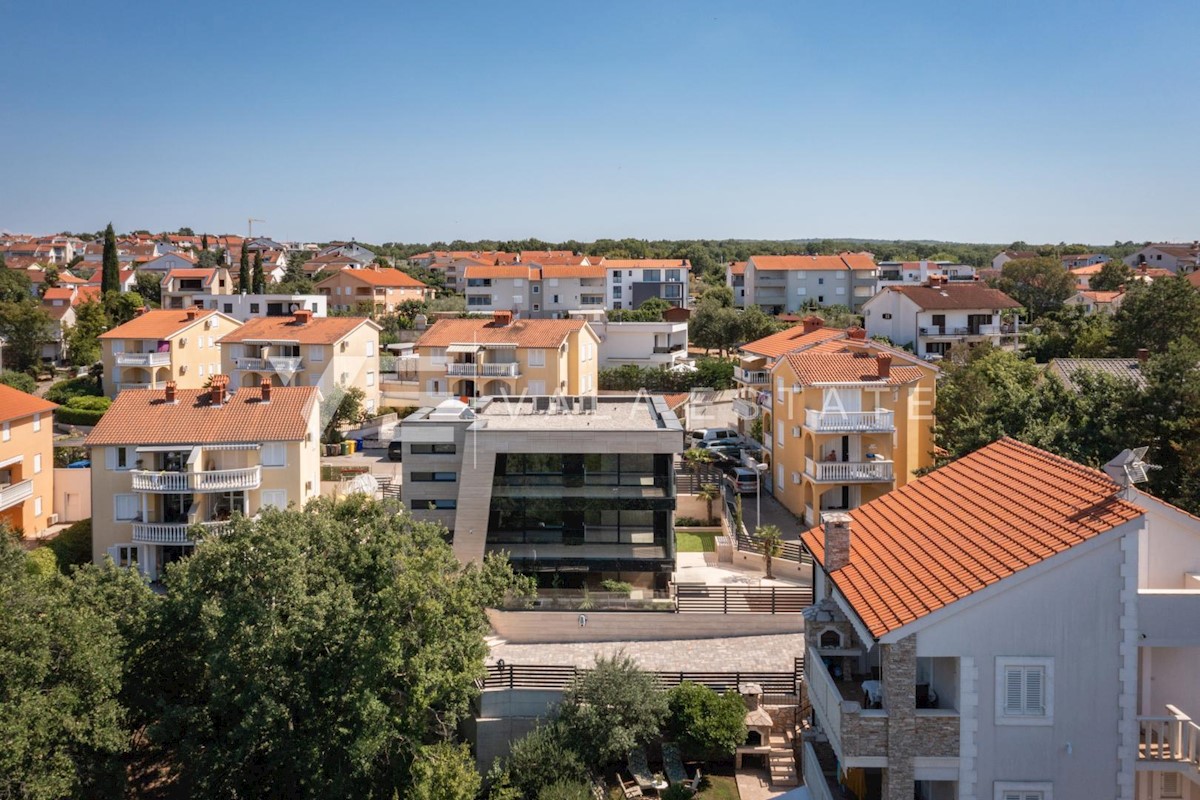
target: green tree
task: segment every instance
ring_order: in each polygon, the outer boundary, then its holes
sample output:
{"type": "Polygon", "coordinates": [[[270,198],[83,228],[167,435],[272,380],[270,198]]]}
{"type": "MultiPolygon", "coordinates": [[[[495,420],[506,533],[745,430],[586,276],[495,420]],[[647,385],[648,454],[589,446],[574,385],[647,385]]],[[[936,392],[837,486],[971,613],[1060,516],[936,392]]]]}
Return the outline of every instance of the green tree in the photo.
{"type": "Polygon", "coordinates": [[[33,296],[32,282],[23,270],[0,268],[0,303],[10,303],[19,302],[29,299],[33,296]]]}
{"type": "Polygon", "coordinates": [[[103,295],[102,301],[105,313],[109,321],[110,328],[121,325],[137,316],[145,306],[145,301],[138,292],[108,292],[103,295]]]}
{"type": "Polygon", "coordinates": [[[323,442],[332,443],[341,441],[340,426],[344,424],[360,420],[363,415],[363,402],[366,393],[359,387],[351,387],[342,391],[336,389],[330,392],[323,400],[320,414],[323,421],[323,442]]]}
{"type": "Polygon", "coordinates": [[[1023,327],[1022,341],[1024,353],[1040,363],[1045,363],[1055,358],[1072,357],[1105,357],[1113,354],[1113,344],[1114,326],[1112,317],[1105,313],[1088,313],[1082,306],[1065,306],[1039,318],[1029,325],[1023,327]]]}
{"type": "Polygon", "coordinates": [[[1115,317],[1114,341],[1119,354],[1133,356],[1139,348],[1145,348],[1155,353],[1165,352],[1171,343],[1183,337],[1200,342],[1200,294],[1185,278],[1175,276],[1156,279],[1151,283],[1136,280],[1129,286],[1115,317]]]}
{"type": "Polygon", "coordinates": [[[699,486],[700,476],[700,470],[706,465],[711,463],[714,459],[713,455],[707,448],[691,447],[683,453],[683,460],[691,470],[694,483],[699,486]]]}
{"type": "Polygon", "coordinates": [[[41,365],[41,348],[44,343],[50,340],[53,332],[52,320],[36,301],[26,297],[23,301],[0,303],[0,335],[6,343],[3,349],[4,363],[6,367],[23,371],[41,365]]]}
{"type": "Polygon", "coordinates": [[[745,723],[746,710],[743,699],[736,692],[728,692],[722,695],[705,686],[685,681],[668,692],[668,713],[666,730],[671,739],[678,743],[686,757],[704,760],[728,758],[746,740],[747,730],[745,723]]]}
{"type": "Polygon", "coordinates": [[[1170,343],[1166,352],[1150,359],[1145,370],[1147,383],[1142,418],[1146,427],[1145,440],[1140,442],[1131,441],[1124,445],[1148,444],[1152,446],[1147,460],[1160,466],[1161,470],[1150,472],[1150,491],[1192,513],[1200,513],[1200,453],[1196,443],[1200,441],[1200,344],[1189,337],[1170,343]]]}
{"type": "Polygon", "coordinates": [[[699,296],[699,302],[721,307],[733,308],[734,304],[734,298],[732,289],[724,285],[707,287],[699,296]]]}
{"type": "Polygon", "coordinates": [[[109,328],[109,321],[102,304],[95,301],[88,301],[75,307],[75,323],[69,330],[67,337],[67,353],[70,363],[75,366],[86,366],[98,362],[101,357],[101,348],[98,337],[109,328]]]}
{"type": "Polygon", "coordinates": [[[697,498],[706,503],[707,515],[707,521],[710,525],[714,522],[713,503],[721,497],[720,490],[716,484],[708,483],[704,483],[700,487],[697,493],[697,498]]]}
{"type": "Polygon", "coordinates": [[[1133,281],[1133,270],[1126,265],[1121,259],[1114,258],[1104,264],[1100,270],[1089,281],[1088,285],[1090,290],[1097,291],[1115,291],[1122,287],[1131,285],[1133,281]]]}
{"type": "Polygon", "coordinates": [[[591,767],[598,769],[623,759],[631,749],[644,745],[658,735],[667,713],[666,695],[659,687],[657,679],[653,674],[641,670],[630,657],[622,653],[610,657],[597,657],[594,668],[579,674],[564,693],[563,701],[559,708],[559,719],[567,736],[568,743],[591,767]]]}
{"type": "Polygon", "coordinates": [[[443,742],[422,746],[412,764],[412,779],[405,796],[411,800],[476,800],[481,786],[481,777],[475,767],[475,761],[466,745],[443,742]]]}
{"type": "Polygon", "coordinates": [[[0,385],[4,385],[29,394],[35,394],[37,390],[37,383],[32,377],[25,373],[12,370],[6,370],[0,373],[0,385]]]}
{"type": "Polygon", "coordinates": [[[253,290],[255,294],[264,294],[266,291],[266,281],[261,250],[255,251],[252,282],[253,282],[253,290]]]}
{"type": "Polygon", "coordinates": [[[755,531],[754,538],[759,549],[764,558],[765,574],[769,580],[774,578],[772,570],[774,558],[778,557],[782,552],[783,546],[782,532],[778,527],[772,524],[758,526],[755,531]]]}
{"type": "Polygon", "coordinates": [[[103,294],[120,291],[119,263],[116,240],[111,221],[105,229],[103,244],[101,290],[103,294]]]}
{"type": "Polygon", "coordinates": [[[240,252],[238,290],[243,293],[252,293],[253,289],[249,255],[249,251],[244,242],[240,252]]]}
{"type": "Polygon", "coordinates": [[[509,785],[522,797],[534,800],[542,788],[550,785],[563,775],[587,775],[587,768],[582,757],[569,745],[569,732],[558,721],[548,721],[540,724],[526,735],[512,743],[509,754],[502,767],[493,771],[493,784],[509,785]]]}
{"type": "Polygon", "coordinates": [[[58,269],[52,265],[46,267],[43,276],[43,280],[38,290],[38,294],[44,297],[45,293],[48,289],[58,287],[60,280],[60,274],[58,269]]]}
{"type": "Polygon", "coordinates": [[[135,281],[133,289],[143,300],[148,307],[157,308],[161,306],[161,276],[152,273],[138,270],[134,276],[135,281]]]}
{"type": "Polygon", "coordinates": [[[1041,375],[1040,367],[1014,353],[980,345],[971,350],[965,359],[943,362],[935,412],[935,437],[937,444],[948,452],[950,459],[958,458],[1006,435],[1016,435],[1024,430],[1027,416],[1038,412],[1034,399],[1035,387],[1041,375]]]}
{"type": "Polygon", "coordinates": [[[483,608],[498,603],[507,592],[529,592],[530,582],[515,577],[505,559],[490,556],[481,564],[460,564],[439,526],[416,522],[397,504],[354,495],[338,502],[323,498],[311,502],[307,510],[266,510],[254,521],[236,517],[222,537],[204,540],[192,556],[166,568],[167,591],[150,623],[153,646],[144,649],[138,667],[147,704],[140,708],[154,742],[175,753],[178,768],[197,796],[223,798],[268,795],[293,798],[408,796],[414,786],[428,793],[430,777],[452,775],[456,793],[467,784],[460,757],[430,746],[452,741],[485,673],[487,619],[483,608]]]}
{"type": "Polygon", "coordinates": [[[1029,259],[1015,259],[1005,263],[996,284],[999,289],[1009,295],[1026,309],[1032,318],[1036,318],[1061,307],[1066,299],[1075,292],[1075,277],[1063,267],[1060,259],[1049,257],[1040,257],[1029,259]]]}
{"type": "Polygon", "coordinates": [[[537,796],[537,800],[592,800],[591,789],[588,783],[575,779],[561,778],[541,789],[537,796]]]}

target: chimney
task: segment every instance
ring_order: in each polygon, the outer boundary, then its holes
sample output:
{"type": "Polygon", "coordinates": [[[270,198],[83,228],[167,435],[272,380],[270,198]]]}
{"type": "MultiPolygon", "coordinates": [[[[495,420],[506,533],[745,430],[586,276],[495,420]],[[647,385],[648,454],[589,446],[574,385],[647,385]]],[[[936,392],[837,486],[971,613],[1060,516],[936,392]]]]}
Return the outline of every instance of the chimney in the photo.
{"type": "Polygon", "coordinates": [[[306,325],[312,320],[312,311],[308,309],[297,309],[294,313],[294,323],[298,325],[306,325]]]}
{"type": "Polygon", "coordinates": [[[222,406],[225,400],[226,390],[229,378],[223,374],[213,375],[210,384],[210,404],[215,407],[222,406]]]}
{"type": "Polygon", "coordinates": [[[263,379],[260,384],[261,394],[261,402],[268,403],[271,401],[271,397],[272,385],[269,379],[263,379]]]}
{"type": "Polygon", "coordinates": [[[824,325],[824,319],[815,315],[810,315],[803,318],[801,321],[803,328],[803,334],[807,335],[825,326],[824,325]]]}
{"type": "Polygon", "coordinates": [[[494,312],[494,324],[501,327],[504,327],[512,323],[513,315],[512,311],[498,310],[494,312]]]}
{"type": "Polygon", "coordinates": [[[866,330],[859,326],[853,326],[847,329],[847,336],[852,340],[866,341],[866,330]]]}
{"type": "Polygon", "coordinates": [[[876,357],[878,376],[881,380],[887,380],[890,376],[890,370],[892,362],[892,356],[888,353],[879,353],[876,357]]]}
{"type": "Polygon", "coordinates": [[[1144,363],[1148,361],[1150,355],[1150,351],[1145,348],[1139,348],[1136,352],[1137,358],[1140,363],[1144,363]]]}
{"type": "Polygon", "coordinates": [[[165,385],[165,391],[164,398],[166,403],[170,404],[174,404],[177,402],[176,397],[176,391],[177,385],[175,381],[167,381],[165,385]]]}
{"type": "Polygon", "coordinates": [[[826,512],[821,515],[824,526],[824,567],[827,573],[849,566],[850,556],[852,518],[849,514],[842,512],[826,512]]]}
{"type": "Polygon", "coordinates": [[[136,316],[141,316],[149,312],[150,308],[147,306],[143,306],[136,311],[136,316]]]}
{"type": "Polygon", "coordinates": [[[198,315],[198,311],[194,308],[190,308],[186,310],[186,318],[188,321],[192,321],[196,319],[198,315]]]}

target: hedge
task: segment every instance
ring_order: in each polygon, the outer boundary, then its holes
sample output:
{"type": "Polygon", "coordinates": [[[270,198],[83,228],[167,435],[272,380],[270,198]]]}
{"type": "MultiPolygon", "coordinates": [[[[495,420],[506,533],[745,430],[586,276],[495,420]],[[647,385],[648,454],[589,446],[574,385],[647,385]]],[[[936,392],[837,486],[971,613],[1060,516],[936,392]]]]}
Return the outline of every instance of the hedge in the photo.
{"type": "Polygon", "coordinates": [[[59,569],[68,574],[72,566],[88,564],[92,561],[92,522],[90,518],[75,522],[65,529],[57,536],[48,541],[46,545],[56,556],[59,569]]]}
{"type": "Polygon", "coordinates": [[[71,398],[82,396],[100,396],[102,392],[98,381],[91,377],[85,376],[65,379],[55,383],[45,392],[45,397],[48,401],[63,405],[67,404],[71,398]]]}
{"type": "Polygon", "coordinates": [[[37,387],[36,381],[31,377],[24,373],[11,370],[0,372],[0,384],[6,385],[10,387],[29,394],[35,394],[37,387]]]}
{"type": "Polygon", "coordinates": [[[56,421],[61,424],[69,425],[92,426],[96,425],[105,412],[73,408],[66,406],[61,406],[54,412],[56,421]]]}

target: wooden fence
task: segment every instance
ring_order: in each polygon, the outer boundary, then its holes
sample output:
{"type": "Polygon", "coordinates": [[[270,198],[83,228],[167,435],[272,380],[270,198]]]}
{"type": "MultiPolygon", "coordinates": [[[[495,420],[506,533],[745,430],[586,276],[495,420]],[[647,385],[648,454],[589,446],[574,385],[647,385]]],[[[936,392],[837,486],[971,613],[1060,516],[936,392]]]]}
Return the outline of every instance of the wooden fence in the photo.
{"type": "Polygon", "coordinates": [[[799,613],[813,603],[813,592],[811,587],[742,586],[730,585],[709,585],[698,583],[682,583],[676,585],[676,608],[679,613],[720,613],[725,614],[746,613],[769,614],[799,613]]]}

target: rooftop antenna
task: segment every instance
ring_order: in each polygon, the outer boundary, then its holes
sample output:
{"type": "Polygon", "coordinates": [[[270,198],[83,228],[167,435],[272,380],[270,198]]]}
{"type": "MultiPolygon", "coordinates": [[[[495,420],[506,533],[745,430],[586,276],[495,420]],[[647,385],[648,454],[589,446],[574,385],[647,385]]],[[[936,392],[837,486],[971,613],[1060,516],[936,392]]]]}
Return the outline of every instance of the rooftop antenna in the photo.
{"type": "Polygon", "coordinates": [[[252,227],[255,222],[264,223],[266,222],[266,220],[253,218],[248,218],[248,232],[247,239],[252,239],[252,227]]]}
{"type": "Polygon", "coordinates": [[[1132,449],[1127,449],[1103,466],[1104,471],[1119,485],[1128,493],[1136,484],[1148,481],[1147,470],[1161,470],[1162,466],[1150,464],[1144,461],[1148,448],[1145,446],[1132,449]]]}

